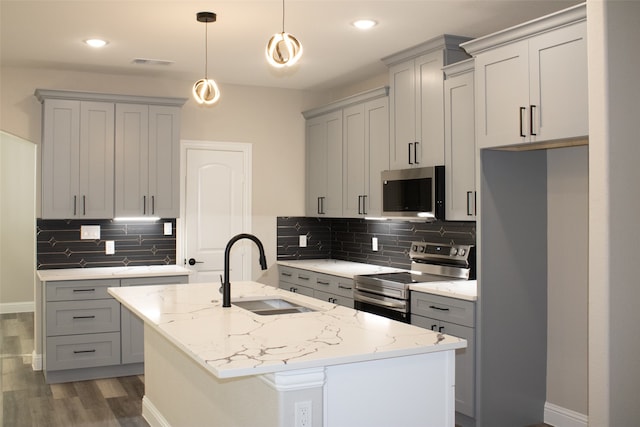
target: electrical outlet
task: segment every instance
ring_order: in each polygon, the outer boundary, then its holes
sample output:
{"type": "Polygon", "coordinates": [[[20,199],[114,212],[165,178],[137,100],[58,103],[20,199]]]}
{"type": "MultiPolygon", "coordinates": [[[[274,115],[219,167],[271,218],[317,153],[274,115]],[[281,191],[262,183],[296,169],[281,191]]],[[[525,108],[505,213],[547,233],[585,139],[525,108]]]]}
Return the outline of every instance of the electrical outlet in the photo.
{"type": "Polygon", "coordinates": [[[307,245],[307,236],[305,235],[299,235],[299,247],[306,247],[307,245]]]}
{"type": "Polygon", "coordinates": [[[295,414],[294,427],[312,427],[312,402],[310,401],[295,402],[295,414]]]}
{"type": "Polygon", "coordinates": [[[165,222],[164,225],[163,230],[163,234],[167,236],[168,236],[172,235],[173,231],[172,230],[172,223],[170,222],[165,222]]]}
{"type": "Polygon", "coordinates": [[[111,255],[115,254],[115,242],[113,241],[105,241],[105,254],[107,255],[111,255]]]}
{"type": "Polygon", "coordinates": [[[376,237],[372,237],[372,251],[378,251],[378,238],[376,237]]]}
{"type": "Polygon", "coordinates": [[[81,225],[80,232],[80,240],[100,240],[100,225],[81,225]]]}

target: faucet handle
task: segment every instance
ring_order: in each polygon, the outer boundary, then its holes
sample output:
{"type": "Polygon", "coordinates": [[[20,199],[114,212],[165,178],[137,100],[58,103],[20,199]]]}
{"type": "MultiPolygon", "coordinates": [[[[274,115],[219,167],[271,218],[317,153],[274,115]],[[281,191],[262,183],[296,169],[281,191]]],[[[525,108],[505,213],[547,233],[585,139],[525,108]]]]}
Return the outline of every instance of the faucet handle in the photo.
{"type": "Polygon", "coordinates": [[[224,276],[220,275],[220,281],[221,285],[219,289],[219,293],[222,294],[223,294],[223,277],[224,276]]]}

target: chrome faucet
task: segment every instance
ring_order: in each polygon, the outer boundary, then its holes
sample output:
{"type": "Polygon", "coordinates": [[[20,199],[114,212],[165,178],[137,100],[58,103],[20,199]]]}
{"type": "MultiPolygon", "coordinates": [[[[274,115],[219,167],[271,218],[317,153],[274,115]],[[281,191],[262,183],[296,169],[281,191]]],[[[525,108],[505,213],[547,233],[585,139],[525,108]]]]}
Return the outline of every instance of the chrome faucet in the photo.
{"type": "Polygon", "coordinates": [[[222,284],[221,290],[223,297],[223,303],[222,307],[231,307],[229,271],[230,270],[229,261],[231,248],[236,241],[243,239],[250,239],[257,245],[259,252],[259,262],[262,270],[267,270],[267,264],[263,245],[257,237],[251,234],[242,233],[235,236],[230,239],[225,248],[224,265],[224,280],[221,276],[222,284]]]}

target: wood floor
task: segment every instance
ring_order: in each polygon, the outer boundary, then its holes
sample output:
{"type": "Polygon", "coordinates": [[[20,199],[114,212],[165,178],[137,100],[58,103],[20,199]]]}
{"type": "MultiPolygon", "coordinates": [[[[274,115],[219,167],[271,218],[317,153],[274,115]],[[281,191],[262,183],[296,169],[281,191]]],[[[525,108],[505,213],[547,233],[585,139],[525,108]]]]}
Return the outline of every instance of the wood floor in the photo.
{"type": "Polygon", "coordinates": [[[141,415],[141,403],[144,392],[143,376],[138,376],[50,385],[46,384],[42,372],[34,372],[31,367],[31,353],[33,349],[33,313],[18,313],[0,315],[0,365],[2,397],[0,404],[0,418],[4,427],[103,427],[149,427],[141,415]]]}

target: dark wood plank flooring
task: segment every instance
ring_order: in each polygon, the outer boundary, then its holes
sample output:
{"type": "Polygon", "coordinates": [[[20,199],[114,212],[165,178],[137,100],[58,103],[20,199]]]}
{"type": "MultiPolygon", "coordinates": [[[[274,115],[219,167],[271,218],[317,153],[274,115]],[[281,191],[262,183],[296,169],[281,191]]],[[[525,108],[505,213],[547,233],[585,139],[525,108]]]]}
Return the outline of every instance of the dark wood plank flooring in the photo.
{"type": "Polygon", "coordinates": [[[144,392],[144,377],[135,376],[47,385],[42,372],[34,372],[31,367],[31,353],[33,349],[33,313],[0,314],[0,365],[2,397],[0,404],[0,418],[4,427],[103,427],[149,427],[141,415],[141,405],[144,392]]]}

